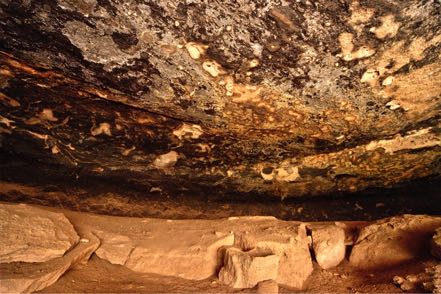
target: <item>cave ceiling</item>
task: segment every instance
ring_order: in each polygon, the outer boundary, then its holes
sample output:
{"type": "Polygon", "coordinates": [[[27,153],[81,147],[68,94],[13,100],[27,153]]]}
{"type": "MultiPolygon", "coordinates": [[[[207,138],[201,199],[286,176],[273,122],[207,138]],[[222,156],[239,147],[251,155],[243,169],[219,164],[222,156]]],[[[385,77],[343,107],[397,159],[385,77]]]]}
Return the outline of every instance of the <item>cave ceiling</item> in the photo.
{"type": "Polygon", "coordinates": [[[29,182],[37,181],[73,183],[84,178],[123,182],[149,193],[228,193],[264,195],[280,198],[324,195],[359,191],[373,187],[388,187],[418,179],[439,178],[441,171],[441,10],[439,1],[324,1],[254,1],[240,0],[217,1],[189,0],[185,1],[47,0],[0,0],[0,150],[3,181],[29,182]]]}

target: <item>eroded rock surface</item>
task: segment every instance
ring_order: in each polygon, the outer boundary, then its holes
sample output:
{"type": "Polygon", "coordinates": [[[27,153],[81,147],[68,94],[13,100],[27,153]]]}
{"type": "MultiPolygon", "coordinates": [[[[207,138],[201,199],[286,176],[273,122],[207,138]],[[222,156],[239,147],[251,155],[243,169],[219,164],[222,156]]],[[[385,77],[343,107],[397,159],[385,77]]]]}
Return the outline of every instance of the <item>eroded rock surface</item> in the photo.
{"type": "Polygon", "coordinates": [[[345,241],[345,233],[344,229],[337,226],[327,225],[329,226],[318,226],[312,229],[312,238],[313,248],[315,255],[316,260],[320,267],[324,269],[328,269],[337,266],[344,259],[346,250],[345,241]]]}
{"type": "Polygon", "coordinates": [[[382,268],[392,266],[409,261],[429,252],[430,244],[430,240],[435,231],[441,224],[441,217],[435,217],[420,215],[403,215],[405,216],[394,217],[382,220],[362,228],[350,256],[350,263],[357,268],[382,268]]]}
{"type": "Polygon", "coordinates": [[[70,222],[63,214],[51,212],[35,207],[27,205],[10,205],[0,203],[0,263],[17,262],[44,262],[52,259],[61,257],[79,241],[79,236],[70,222]]]}

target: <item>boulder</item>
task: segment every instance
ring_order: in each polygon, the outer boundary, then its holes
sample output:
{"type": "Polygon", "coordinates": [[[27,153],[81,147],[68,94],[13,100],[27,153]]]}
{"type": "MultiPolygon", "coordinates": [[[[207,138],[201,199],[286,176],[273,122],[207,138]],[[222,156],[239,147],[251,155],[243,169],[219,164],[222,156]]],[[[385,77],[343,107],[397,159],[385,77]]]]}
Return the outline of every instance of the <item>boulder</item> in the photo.
{"type": "Polygon", "coordinates": [[[315,254],[316,260],[320,267],[324,269],[328,269],[336,266],[341,263],[345,256],[345,233],[343,228],[337,226],[331,225],[326,226],[322,226],[318,227],[312,229],[312,239],[313,249],[315,254]]]}
{"type": "Polygon", "coordinates": [[[4,204],[0,203],[0,263],[19,262],[45,262],[62,256],[73,246],[80,240],[75,229],[66,217],[61,213],[52,212],[32,206],[20,204],[21,205],[4,204]]]}
{"type": "Polygon", "coordinates": [[[434,232],[441,224],[441,217],[434,217],[422,215],[403,215],[382,220],[362,228],[350,256],[350,264],[362,269],[393,266],[412,260],[422,255],[426,254],[429,250],[430,239],[434,232]]]}
{"type": "Polygon", "coordinates": [[[219,280],[223,283],[233,288],[252,288],[258,284],[259,282],[272,279],[275,280],[278,274],[279,258],[277,255],[255,249],[247,252],[245,252],[237,248],[232,247],[227,249],[226,249],[224,261],[224,265],[220,271],[219,276],[219,280]]]}
{"type": "Polygon", "coordinates": [[[440,259],[441,259],[441,227],[439,227],[436,231],[432,238],[431,245],[431,254],[436,257],[440,259]]]}
{"type": "Polygon", "coordinates": [[[46,262],[34,263],[29,263],[17,262],[0,264],[0,293],[29,293],[41,290],[49,286],[54,283],[69,269],[87,261],[99,245],[99,240],[91,234],[86,236],[88,241],[89,242],[82,242],[77,245],[63,257],[52,259],[46,262]]]}
{"type": "Polygon", "coordinates": [[[277,282],[273,280],[265,280],[267,281],[259,282],[258,284],[257,293],[260,294],[276,294],[279,292],[279,288],[277,282]]]}

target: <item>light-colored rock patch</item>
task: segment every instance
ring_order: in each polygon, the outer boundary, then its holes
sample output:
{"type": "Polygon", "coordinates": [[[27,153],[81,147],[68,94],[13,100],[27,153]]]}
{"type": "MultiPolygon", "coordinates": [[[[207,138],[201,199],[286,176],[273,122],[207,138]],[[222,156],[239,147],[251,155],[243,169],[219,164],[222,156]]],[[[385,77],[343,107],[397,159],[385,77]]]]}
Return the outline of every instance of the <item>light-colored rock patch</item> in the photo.
{"type": "Polygon", "coordinates": [[[382,22],[381,26],[377,27],[371,27],[370,32],[374,33],[377,38],[382,39],[386,38],[387,37],[394,37],[397,33],[399,29],[400,25],[400,23],[395,21],[395,17],[392,15],[385,15],[387,16],[380,17],[381,23],[382,22]]]}
{"type": "Polygon", "coordinates": [[[184,138],[194,139],[198,139],[203,133],[202,128],[198,125],[194,124],[190,125],[185,123],[180,126],[180,127],[173,131],[173,134],[181,140],[184,138]]]}
{"type": "Polygon", "coordinates": [[[173,151],[168,152],[168,153],[160,155],[154,160],[153,164],[158,168],[168,168],[174,166],[178,159],[178,153],[174,151],[173,151]]]}
{"type": "Polygon", "coordinates": [[[379,148],[383,148],[386,153],[392,154],[397,151],[409,149],[419,149],[427,147],[441,146],[441,138],[436,133],[432,132],[431,128],[420,129],[420,130],[408,133],[403,136],[400,134],[396,135],[394,138],[385,140],[373,141],[366,145],[366,150],[370,151],[379,148]]]}

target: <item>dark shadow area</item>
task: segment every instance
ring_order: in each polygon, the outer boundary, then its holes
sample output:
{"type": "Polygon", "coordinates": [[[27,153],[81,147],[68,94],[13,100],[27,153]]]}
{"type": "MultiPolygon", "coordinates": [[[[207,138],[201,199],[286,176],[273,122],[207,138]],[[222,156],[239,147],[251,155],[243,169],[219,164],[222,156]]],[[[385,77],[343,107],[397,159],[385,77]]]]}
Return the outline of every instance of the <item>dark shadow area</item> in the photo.
{"type": "Polygon", "coordinates": [[[3,153],[0,168],[0,179],[3,183],[0,190],[0,201],[21,202],[60,207],[81,211],[115,215],[169,218],[173,219],[196,218],[205,218],[209,219],[245,215],[271,215],[284,220],[319,221],[344,220],[372,220],[400,214],[420,214],[441,215],[441,178],[427,178],[401,184],[397,186],[385,189],[372,188],[356,193],[346,193],[309,197],[293,197],[282,200],[272,195],[263,195],[248,193],[225,192],[214,187],[210,191],[205,188],[195,189],[190,193],[170,184],[170,190],[164,191],[131,178],[129,174],[122,176],[97,176],[86,174],[80,169],[68,169],[38,161],[20,160],[15,157],[13,161],[3,153]],[[32,192],[18,187],[33,187],[32,192]]]}

